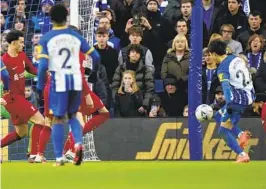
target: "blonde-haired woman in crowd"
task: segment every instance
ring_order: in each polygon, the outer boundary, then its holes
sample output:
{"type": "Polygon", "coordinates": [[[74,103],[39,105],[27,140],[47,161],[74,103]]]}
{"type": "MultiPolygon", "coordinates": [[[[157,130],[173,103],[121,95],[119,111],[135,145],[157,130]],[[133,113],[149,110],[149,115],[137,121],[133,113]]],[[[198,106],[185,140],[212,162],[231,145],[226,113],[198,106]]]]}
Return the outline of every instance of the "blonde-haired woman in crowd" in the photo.
{"type": "Polygon", "coordinates": [[[172,44],[172,48],[170,48],[164,58],[162,65],[161,74],[161,78],[163,79],[165,78],[167,74],[171,74],[175,76],[177,78],[178,82],[178,88],[183,90],[186,91],[187,87],[189,68],[189,48],[187,40],[185,36],[184,35],[180,35],[178,34],[174,39],[172,44]]]}
{"type": "Polygon", "coordinates": [[[142,106],[143,101],[143,97],[142,93],[136,83],[136,79],[135,72],[131,70],[127,70],[123,72],[123,74],[122,81],[120,86],[116,95],[116,107],[115,112],[116,110],[116,115],[124,117],[138,117],[143,115],[137,110],[142,106]]]}

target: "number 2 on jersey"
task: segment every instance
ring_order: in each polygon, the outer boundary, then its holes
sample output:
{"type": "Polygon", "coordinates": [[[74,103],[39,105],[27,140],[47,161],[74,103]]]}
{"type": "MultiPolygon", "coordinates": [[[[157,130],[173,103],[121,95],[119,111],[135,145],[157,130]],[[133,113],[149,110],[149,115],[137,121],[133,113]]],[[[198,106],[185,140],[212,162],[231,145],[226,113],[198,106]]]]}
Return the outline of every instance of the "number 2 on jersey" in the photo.
{"type": "Polygon", "coordinates": [[[63,55],[63,53],[67,55],[62,66],[62,68],[66,69],[70,69],[72,67],[70,66],[66,66],[67,63],[71,55],[71,54],[70,50],[66,48],[62,48],[61,50],[60,48],[59,55],[63,55]]]}
{"type": "Polygon", "coordinates": [[[249,74],[246,78],[246,75],[245,74],[242,70],[238,70],[236,73],[236,78],[240,78],[241,75],[242,79],[242,84],[244,88],[251,83],[251,78],[249,74]]]}

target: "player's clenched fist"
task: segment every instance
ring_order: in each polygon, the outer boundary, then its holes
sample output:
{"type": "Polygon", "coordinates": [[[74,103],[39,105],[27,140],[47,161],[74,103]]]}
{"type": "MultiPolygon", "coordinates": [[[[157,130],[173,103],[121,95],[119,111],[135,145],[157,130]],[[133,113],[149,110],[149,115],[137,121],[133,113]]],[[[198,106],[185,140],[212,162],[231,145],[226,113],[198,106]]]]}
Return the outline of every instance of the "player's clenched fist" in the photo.
{"type": "Polygon", "coordinates": [[[2,98],[0,98],[0,104],[4,106],[8,103],[2,98]]]}
{"type": "Polygon", "coordinates": [[[94,107],[93,101],[90,94],[89,94],[85,97],[86,103],[90,108],[92,108],[94,107]]]}

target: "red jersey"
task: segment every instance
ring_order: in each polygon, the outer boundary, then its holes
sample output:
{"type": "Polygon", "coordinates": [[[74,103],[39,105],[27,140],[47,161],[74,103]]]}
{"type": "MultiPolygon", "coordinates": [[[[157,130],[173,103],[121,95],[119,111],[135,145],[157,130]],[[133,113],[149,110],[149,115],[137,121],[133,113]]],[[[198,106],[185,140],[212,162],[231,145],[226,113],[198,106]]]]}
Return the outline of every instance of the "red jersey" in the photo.
{"type": "Polygon", "coordinates": [[[79,56],[80,58],[80,68],[82,76],[82,84],[83,84],[82,88],[82,92],[86,94],[86,95],[90,93],[91,91],[89,87],[85,78],[85,69],[84,65],[85,63],[83,62],[87,60],[85,60],[86,56],[82,53],[80,52],[79,56]]]}
{"type": "Polygon", "coordinates": [[[10,89],[10,93],[12,94],[16,94],[23,95],[24,97],[25,83],[25,78],[24,74],[25,70],[30,73],[36,75],[37,73],[37,69],[33,66],[31,62],[28,58],[26,54],[24,52],[20,52],[17,57],[12,57],[7,53],[6,53],[2,56],[2,60],[5,65],[7,70],[9,74],[9,78],[10,84],[9,82],[10,89]]]}

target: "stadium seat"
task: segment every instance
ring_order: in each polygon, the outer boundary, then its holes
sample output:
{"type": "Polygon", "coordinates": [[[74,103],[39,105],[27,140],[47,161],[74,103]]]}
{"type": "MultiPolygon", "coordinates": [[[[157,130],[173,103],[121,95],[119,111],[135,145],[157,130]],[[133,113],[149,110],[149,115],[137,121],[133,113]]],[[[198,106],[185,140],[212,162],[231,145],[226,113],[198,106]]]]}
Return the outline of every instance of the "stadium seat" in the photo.
{"type": "Polygon", "coordinates": [[[157,93],[164,92],[163,81],[164,80],[155,80],[155,93],[157,93]]]}

